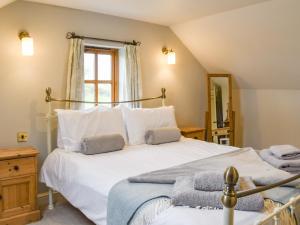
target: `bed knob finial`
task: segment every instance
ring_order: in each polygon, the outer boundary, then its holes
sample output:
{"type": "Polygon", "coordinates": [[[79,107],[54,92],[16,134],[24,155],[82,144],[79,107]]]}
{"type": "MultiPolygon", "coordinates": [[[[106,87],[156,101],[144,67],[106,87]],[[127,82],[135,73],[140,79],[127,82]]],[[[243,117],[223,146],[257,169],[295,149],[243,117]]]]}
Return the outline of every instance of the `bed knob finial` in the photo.
{"type": "Polygon", "coordinates": [[[228,208],[234,208],[237,202],[237,198],[235,189],[235,185],[237,184],[239,177],[239,175],[237,169],[234,167],[228,167],[225,172],[224,175],[224,179],[225,185],[222,198],[222,202],[224,206],[228,208]]]}
{"type": "Polygon", "coordinates": [[[224,178],[225,184],[236,185],[237,182],[239,178],[239,176],[238,172],[236,168],[231,166],[227,168],[224,174],[224,178]]]}
{"type": "Polygon", "coordinates": [[[45,101],[47,102],[51,102],[51,96],[52,90],[49,86],[47,89],[46,87],[46,96],[45,101]]]}

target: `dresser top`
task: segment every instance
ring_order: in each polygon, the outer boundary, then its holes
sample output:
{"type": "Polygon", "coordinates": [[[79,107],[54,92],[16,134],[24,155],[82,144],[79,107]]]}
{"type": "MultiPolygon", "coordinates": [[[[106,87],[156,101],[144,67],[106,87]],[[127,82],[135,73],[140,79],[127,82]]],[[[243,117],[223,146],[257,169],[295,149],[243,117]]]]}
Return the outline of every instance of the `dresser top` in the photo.
{"type": "Polygon", "coordinates": [[[205,128],[195,127],[184,127],[180,128],[182,134],[194,133],[195,132],[205,131],[205,128]]]}
{"type": "Polygon", "coordinates": [[[33,147],[17,147],[13,148],[0,148],[0,160],[10,159],[21,158],[27,157],[34,156],[38,155],[40,153],[33,147]]]}

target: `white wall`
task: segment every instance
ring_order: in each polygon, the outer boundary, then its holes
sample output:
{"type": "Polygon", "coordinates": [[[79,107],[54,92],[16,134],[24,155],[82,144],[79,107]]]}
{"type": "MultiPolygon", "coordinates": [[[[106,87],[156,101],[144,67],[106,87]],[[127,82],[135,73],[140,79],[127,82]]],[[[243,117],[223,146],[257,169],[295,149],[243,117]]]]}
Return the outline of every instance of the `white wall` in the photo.
{"type": "Polygon", "coordinates": [[[209,73],[229,73],[233,74],[240,88],[245,89],[300,89],[300,78],[299,74],[300,66],[299,62],[300,54],[300,47],[299,43],[300,37],[300,0],[272,0],[261,3],[225,12],[179,24],[172,26],[172,29],[176,34],[191,51],[202,65],[206,68],[209,73]]]}
{"type": "Polygon", "coordinates": [[[272,144],[281,143],[289,143],[299,146],[299,117],[297,113],[299,106],[300,75],[299,77],[300,65],[299,61],[300,55],[300,0],[273,0],[193,20],[172,26],[172,29],[209,73],[231,73],[235,81],[234,100],[234,106],[237,116],[237,144],[262,148],[272,144]]]}
{"type": "Polygon", "coordinates": [[[293,144],[300,148],[300,90],[257,90],[245,89],[240,91],[240,96],[241,112],[242,116],[241,121],[244,130],[242,134],[245,146],[251,146],[258,149],[264,148],[276,144],[293,144]]]}
{"type": "Polygon", "coordinates": [[[33,145],[41,151],[41,160],[46,156],[45,121],[43,117],[47,109],[44,100],[44,89],[49,86],[53,89],[55,97],[64,97],[66,85],[66,69],[68,49],[68,40],[64,37],[68,31],[73,31],[81,35],[123,40],[138,40],[142,42],[141,49],[141,58],[143,77],[143,96],[159,96],[161,87],[167,88],[167,104],[173,104],[176,108],[176,114],[179,125],[199,125],[204,124],[204,111],[206,107],[204,76],[205,72],[198,62],[173,33],[168,27],[89,12],[39,4],[19,1],[0,9],[0,100],[1,104],[0,131],[0,146],[20,146],[16,141],[16,132],[21,131],[29,131],[29,142],[22,145],[33,145]],[[27,30],[34,39],[35,53],[33,57],[21,57],[20,44],[18,34],[21,29],[27,30]],[[177,52],[177,65],[167,65],[165,57],[161,52],[161,48],[165,45],[172,48],[177,52]]]}

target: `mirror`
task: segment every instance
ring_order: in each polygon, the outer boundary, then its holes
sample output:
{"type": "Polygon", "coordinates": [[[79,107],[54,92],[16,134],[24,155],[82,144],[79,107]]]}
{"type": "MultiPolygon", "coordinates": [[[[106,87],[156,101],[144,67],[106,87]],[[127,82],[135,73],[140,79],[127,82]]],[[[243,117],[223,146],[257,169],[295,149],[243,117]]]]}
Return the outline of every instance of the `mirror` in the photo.
{"type": "Polygon", "coordinates": [[[232,86],[231,75],[225,74],[216,74],[218,75],[208,74],[208,102],[207,125],[207,140],[218,144],[227,145],[234,145],[234,113],[232,110],[232,86]]]}

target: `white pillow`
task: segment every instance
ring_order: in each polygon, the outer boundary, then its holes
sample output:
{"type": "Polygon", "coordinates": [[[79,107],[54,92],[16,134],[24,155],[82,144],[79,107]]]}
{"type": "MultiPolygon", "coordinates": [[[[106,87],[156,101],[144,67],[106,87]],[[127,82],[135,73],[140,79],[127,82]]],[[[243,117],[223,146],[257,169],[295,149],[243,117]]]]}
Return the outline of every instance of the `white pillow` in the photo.
{"type": "Polygon", "coordinates": [[[125,141],[127,140],[126,136],[126,132],[123,119],[121,110],[117,108],[112,108],[104,111],[94,110],[85,111],[75,110],[55,110],[58,115],[59,130],[64,149],[72,151],[80,151],[81,143],[82,138],[87,137],[116,133],[122,135],[125,141]]]}
{"type": "Polygon", "coordinates": [[[148,130],[153,129],[165,127],[173,128],[177,127],[175,116],[175,111],[173,106],[169,106],[167,107],[154,108],[150,108],[140,109],[142,108],[135,109],[131,109],[127,107],[122,107],[123,114],[127,130],[129,144],[132,145],[145,144],[145,135],[148,130]]]}

